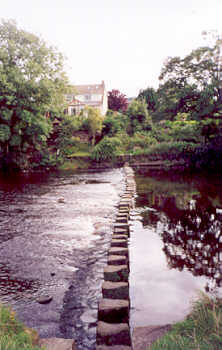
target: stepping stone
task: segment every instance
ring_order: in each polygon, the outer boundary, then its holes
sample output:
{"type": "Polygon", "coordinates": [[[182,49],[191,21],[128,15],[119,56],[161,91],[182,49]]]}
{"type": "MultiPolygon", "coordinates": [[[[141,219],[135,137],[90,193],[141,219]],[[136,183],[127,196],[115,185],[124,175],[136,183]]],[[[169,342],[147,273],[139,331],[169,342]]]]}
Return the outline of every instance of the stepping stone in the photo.
{"type": "Polygon", "coordinates": [[[98,310],[98,320],[101,321],[109,323],[129,323],[129,302],[128,300],[118,299],[112,299],[104,298],[99,301],[98,310]]]}
{"type": "Polygon", "coordinates": [[[114,232],[116,228],[117,229],[124,229],[128,231],[129,231],[129,224],[125,224],[119,223],[120,224],[116,223],[118,224],[114,224],[114,232]]]}
{"type": "Polygon", "coordinates": [[[131,344],[131,340],[129,327],[127,323],[114,324],[110,324],[102,321],[99,321],[97,327],[97,335],[96,337],[97,345],[126,345],[130,346],[131,344]]]}
{"type": "Polygon", "coordinates": [[[45,339],[40,339],[38,345],[42,347],[46,350],[77,350],[77,348],[73,339],[54,338],[43,338],[45,339]]]}
{"type": "Polygon", "coordinates": [[[117,224],[120,223],[128,224],[128,217],[117,217],[115,221],[117,224]]]}
{"type": "Polygon", "coordinates": [[[128,282],[129,271],[127,265],[121,265],[117,266],[111,265],[107,265],[104,269],[104,279],[105,281],[118,282],[128,282]]]}
{"type": "Polygon", "coordinates": [[[105,281],[102,285],[102,292],[103,298],[116,299],[123,299],[128,300],[129,298],[129,284],[126,282],[116,282],[105,281]]]}
{"type": "Polygon", "coordinates": [[[128,241],[125,239],[118,239],[112,238],[111,243],[111,247],[122,247],[127,248],[128,244],[128,241]]]}
{"type": "Polygon", "coordinates": [[[116,247],[111,247],[108,252],[108,255],[124,255],[128,258],[129,253],[128,248],[116,247]]]}
{"type": "Polygon", "coordinates": [[[128,261],[127,257],[123,255],[124,256],[118,255],[109,255],[108,257],[107,264],[109,265],[113,265],[117,266],[122,265],[127,265],[128,261]]]}
{"type": "Polygon", "coordinates": [[[123,239],[128,240],[128,235],[124,234],[113,233],[112,238],[117,239],[121,239],[119,240],[123,239]]]}

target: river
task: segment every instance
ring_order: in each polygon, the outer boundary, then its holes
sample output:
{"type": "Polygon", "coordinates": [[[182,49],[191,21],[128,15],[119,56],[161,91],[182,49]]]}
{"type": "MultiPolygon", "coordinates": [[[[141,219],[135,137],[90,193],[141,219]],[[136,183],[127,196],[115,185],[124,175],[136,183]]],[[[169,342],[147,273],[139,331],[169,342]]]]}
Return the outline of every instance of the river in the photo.
{"type": "Polygon", "coordinates": [[[21,320],[38,331],[41,337],[53,337],[72,338],[76,339],[79,349],[93,349],[95,342],[98,300],[101,296],[101,287],[103,276],[103,270],[107,260],[107,252],[112,231],[112,226],[119,196],[123,188],[124,178],[122,169],[104,171],[52,173],[39,173],[28,175],[1,176],[0,181],[0,302],[12,305],[21,320]],[[41,304],[37,301],[44,295],[48,295],[53,298],[51,302],[46,304],[41,304]]]}
{"type": "Polygon", "coordinates": [[[131,270],[130,274],[131,314],[131,327],[151,325],[162,325],[182,320],[189,312],[193,301],[197,299],[202,292],[222,297],[222,175],[199,175],[154,172],[140,169],[136,172],[137,194],[133,219],[131,223],[132,231],[130,245],[131,270]]]}
{"type": "MultiPolygon", "coordinates": [[[[101,296],[101,286],[103,279],[103,270],[107,260],[107,253],[120,194],[124,188],[124,174],[122,169],[100,171],[40,173],[29,175],[0,176],[0,302],[11,305],[21,320],[38,331],[41,337],[53,337],[74,338],[80,350],[92,350],[95,346],[95,341],[98,300],[101,296]],[[39,297],[46,295],[53,298],[51,302],[44,304],[39,304],[39,297]]],[[[222,281],[222,176],[178,175],[174,173],[162,174],[141,169],[136,171],[137,195],[131,217],[130,264],[131,328],[150,325],[160,325],[181,320],[189,313],[191,301],[197,297],[197,291],[220,294],[222,281]]]]}

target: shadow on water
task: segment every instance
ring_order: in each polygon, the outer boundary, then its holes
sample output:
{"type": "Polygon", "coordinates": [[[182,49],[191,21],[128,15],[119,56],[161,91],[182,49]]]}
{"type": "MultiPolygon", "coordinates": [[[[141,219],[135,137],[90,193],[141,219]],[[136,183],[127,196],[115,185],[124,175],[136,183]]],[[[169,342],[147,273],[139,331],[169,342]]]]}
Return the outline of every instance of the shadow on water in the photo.
{"type": "MultiPolygon", "coordinates": [[[[153,268],[150,260],[150,268],[153,272],[162,276],[161,282],[159,280],[154,289],[161,289],[161,283],[165,283],[165,292],[162,291],[164,299],[170,304],[172,300],[167,300],[166,294],[166,290],[175,289],[175,299],[180,298],[180,304],[183,304],[183,295],[181,291],[181,277],[172,271],[176,271],[180,272],[184,279],[187,278],[186,287],[195,294],[197,286],[206,292],[221,293],[220,288],[222,285],[222,180],[221,176],[210,176],[212,177],[184,175],[153,173],[138,173],[136,177],[138,198],[136,200],[136,210],[140,215],[143,229],[140,229],[141,237],[135,233],[136,240],[143,239],[143,245],[145,236],[149,235],[150,239],[154,241],[153,248],[157,243],[159,247],[159,253],[153,249],[153,260],[158,260],[158,256],[160,261],[153,268]],[[196,279],[200,278],[200,283],[191,278],[187,273],[189,273],[196,279]],[[162,253],[165,258],[165,263],[162,263],[162,253]],[[170,287],[170,283],[175,284],[170,287]]],[[[157,321],[161,323],[163,318],[167,321],[167,316],[160,315],[157,321]]],[[[180,315],[175,316],[176,320],[186,315],[181,311],[180,315]]],[[[169,318],[169,322],[175,319],[171,310],[169,318]]],[[[150,285],[148,282],[146,286],[148,289],[150,285]]],[[[171,307],[175,306],[173,301],[171,307]]],[[[136,284],[136,277],[133,283],[136,284]]],[[[134,249],[132,245],[132,254],[134,249]]],[[[134,262],[136,265],[136,256],[134,262]]],[[[135,271],[139,274],[139,270],[135,271]]]]}

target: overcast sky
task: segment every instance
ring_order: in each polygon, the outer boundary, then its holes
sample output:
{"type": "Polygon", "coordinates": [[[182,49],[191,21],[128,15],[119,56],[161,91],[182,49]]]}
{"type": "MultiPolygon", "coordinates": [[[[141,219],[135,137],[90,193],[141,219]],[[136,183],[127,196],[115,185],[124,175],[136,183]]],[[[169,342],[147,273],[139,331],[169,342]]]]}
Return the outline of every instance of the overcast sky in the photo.
{"type": "Polygon", "coordinates": [[[169,56],[182,56],[188,53],[193,49],[203,44],[203,40],[201,34],[203,30],[217,29],[222,34],[222,0],[95,0],[0,0],[0,18],[16,20],[19,27],[34,33],[46,40],[48,44],[55,46],[67,57],[67,65],[66,69],[71,82],[77,84],[98,83],[104,80],[108,90],[117,89],[129,96],[136,96],[140,90],[150,86],[157,87],[159,74],[164,61],[169,56]]]}

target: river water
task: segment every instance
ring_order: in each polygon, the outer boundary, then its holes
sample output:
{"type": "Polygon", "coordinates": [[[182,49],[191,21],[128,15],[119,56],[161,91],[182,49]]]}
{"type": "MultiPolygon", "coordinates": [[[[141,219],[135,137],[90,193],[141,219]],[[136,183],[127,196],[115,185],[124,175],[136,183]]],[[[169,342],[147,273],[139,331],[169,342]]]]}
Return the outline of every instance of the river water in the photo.
{"type": "Polygon", "coordinates": [[[103,270],[107,260],[107,253],[111,235],[113,221],[120,192],[123,190],[124,178],[122,169],[81,173],[60,173],[5,176],[1,176],[0,181],[0,301],[11,305],[18,315],[28,326],[36,329],[42,337],[53,337],[72,338],[76,339],[79,349],[93,349],[95,342],[98,298],[100,298],[103,270]],[[46,295],[53,298],[50,303],[42,304],[38,302],[39,298],[46,295]]]}
{"type": "MultiPolygon", "coordinates": [[[[38,331],[41,337],[51,337],[74,338],[80,350],[94,350],[95,342],[98,300],[101,296],[101,286],[103,279],[103,270],[107,260],[107,253],[120,194],[124,188],[124,174],[122,168],[104,171],[72,172],[6,176],[0,176],[0,302],[11,305],[21,320],[38,331]],[[47,295],[53,298],[50,303],[42,304],[38,303],[39,297],[47,295]]],[[[137,195],[131,219],[130,262],[131,327],[159,325],[181,320],[188,314],[191,302],[197,295],[198,291],[221,294],[222,274],[222,176],[204,176],[168,174],[149,172],[141,169],[136,171],[137,195]]]]}
{"type": "Polygon", "coordinates": [[[200,292],[208,293],[222,297],[222,175],[206,176],[188,174],[180,175],[173,173],[163,174],[140,169],[136,172],[137,194],[132,224],[132,232],[130,242],[130,253],[131,269],[130,273],[131,315],[131,324],[132,328],[140,326],[153,325],[162,325],[182,320],[189,312],[192,302],[198,297],[200,292]]]}

